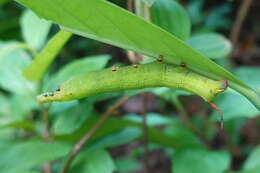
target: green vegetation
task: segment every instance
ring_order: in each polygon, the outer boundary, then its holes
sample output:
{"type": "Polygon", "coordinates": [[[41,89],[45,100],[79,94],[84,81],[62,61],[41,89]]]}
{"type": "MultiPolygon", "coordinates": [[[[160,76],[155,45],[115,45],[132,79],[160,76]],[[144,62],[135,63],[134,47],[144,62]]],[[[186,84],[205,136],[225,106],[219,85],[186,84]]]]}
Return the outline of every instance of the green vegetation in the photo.
{"type": "Polygon", "coordinates": [[[258,173],[260,169],[259,123],[260,97],[260,67],[236,65],[232,58],[232,44],[225,36],[232,23],[229,12],[233,9],[232,3],[216,3],[209,11],[203,8],[209,5],[203,0],[178,1],[174,0],[130,0],[126,1],[86,0],[18,0],[14,1],[0,0],[0,172],[13,173],[149,173],[258,173]],[[224,116],[224,130],[219,127],[219,115],[220,109],[224,116]]]}

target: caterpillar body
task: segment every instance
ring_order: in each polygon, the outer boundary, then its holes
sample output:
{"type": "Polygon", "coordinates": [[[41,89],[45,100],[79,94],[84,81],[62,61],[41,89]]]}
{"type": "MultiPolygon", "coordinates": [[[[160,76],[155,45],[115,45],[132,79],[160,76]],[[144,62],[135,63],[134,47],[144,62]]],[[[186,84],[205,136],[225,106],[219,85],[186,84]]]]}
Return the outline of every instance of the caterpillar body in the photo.
{"type": "Polygon", "coordinates": [[[53,92],[45,93],[41,95],[37,98],[39,102],[67,101],[71,100],[80,99],[89,96],[101,93],[135,89],[147,88],[152,87],[166,87],[184,90],[191,92],[200,96],[206,101],[209,102],[218,94],[222,92],[227,88],[227,84],[223,80],[217,81],[209,79],[194,72],[182,66],[177,66],[160,62],[155,62],[147,64],[141,65],[137,67],[129,66],[112,69],[106,69],[98,71],[91,72],[73,77],[67,81],[60,85],[59,89],[53,92]]]}

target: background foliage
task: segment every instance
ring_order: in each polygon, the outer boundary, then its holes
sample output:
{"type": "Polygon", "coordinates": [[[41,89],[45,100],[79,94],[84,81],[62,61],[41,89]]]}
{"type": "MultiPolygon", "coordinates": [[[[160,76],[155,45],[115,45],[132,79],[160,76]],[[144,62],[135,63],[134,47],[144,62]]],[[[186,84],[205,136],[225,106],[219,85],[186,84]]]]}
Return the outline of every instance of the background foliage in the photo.
{"type": "MultiPolygon", "coordinates": [[[[51,161],[52,172],[59,172],[62,168],[69,153],[74,144],[87,132],[108,109],[122,97],[131,96],[114,114],[94,135],[75,159],[69,172],[85,173],[140,172],[145,172],[145,151],[143,145],[142,115],[144,102],[140,94],[145,90],[101,94],[80,100],[42,105],[36,102],[36,96],[40,93],[55,89],[62,82],[75,75],[110,67],[115,64],[125,65],[132,64],[126,51],[109,45],[61,31],[58,26],[39,18],[30,10],[17,3],[6,0],[0,0],[0,151],[0,171],[7,173],[32,173],[47,172],[46,163],[51,161]],[[34,58],[39,59],[37,68],[27,68],[34,58]],[[31,82],[23,76],[29,76],[39,82],[31,82]]],[[[219,130],[217,114],[205,103],[199,98],[188,93],[166,88],[153,88],[148,90],[147,116],[149,139],[149,153],[148,162],[151,172],[160,173],[184,173],[199,172],[222,173],[226,172],[239,173],[256,173],[260,171],[259,122],[259,111],[245,98],[231,89],[217,97],[214,101],[224,113],[225,127],[224,132],[219,130]]],[[[146,5],[150,8],[152,22],[174,35],[205,55],[232,72],[248,85],[259,91],[260,84],[259,55],[259,24],[256,19],[253,6],[242,32],[238,45],[232,48],[231,44],[226,38],[230,32],[239,2],[195,0],[185,1],[161,0],[145,0],[146,5]]],[[[122,0],[112,2],[127,9],[127,2],[122,0]]],[[[260,4],[255,1],[255,6],[260,4]]],[[[130,33],[134,35],[139,33],[130,33]]]]}

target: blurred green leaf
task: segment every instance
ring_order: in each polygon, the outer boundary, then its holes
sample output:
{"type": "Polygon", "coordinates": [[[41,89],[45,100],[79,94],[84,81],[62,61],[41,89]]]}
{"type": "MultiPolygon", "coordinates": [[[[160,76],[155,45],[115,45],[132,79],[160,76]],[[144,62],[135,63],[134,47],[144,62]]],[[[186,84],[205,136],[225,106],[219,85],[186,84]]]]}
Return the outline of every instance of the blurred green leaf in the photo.
{"type": "Polygon", "coordinates": [[[169,101],[173,101],[171,100],[177,97],[182,95],[187,96],[192,95],[192,93],[186,91],[171,89],[173,88],[159,87],[161,88],[156,88],[152,90],[153,93],[162,98],[169,101]]]}
{"type": "Polygon", "coordinates": [[[0,164],[0,171],[3,172],[8,173],[27,172],[32,168],[47,161],[51,160],[55,160],[65,156],[69,152],[70,148],[70,147],[61,143],[47,143],[35,140],[36,141],[30,141],[18,143],[6,143],[7,146],[1,147],[0,148],[1,155],[0,164]]]}
{"type": "Polygon", "coordinates": [[[11,115],[14,120],[18,121],[22,121],[26,119],[30,115],[32,110],[36,110],[40,107],[39,106],[35,99],[35,95],[13,95],[11,96],[9,101],[11,105],[11,115]]]}
{"type": "Polygon", "coordinates": [[[82,152],[78,155],[72,168],[69,172],[72,173],[113,173],[115,170],[115,165],[112,158],[111,157],[108,152],[102,149],[97,150],[82,152]]]}
{"type": "Polygon", "coordinates": [[[23,73],[24,76],[29,80],[33,81],[37,81],[41,80],[43,76],[47,69],[54,60],[64,45],[69,39],[72,35],[70,32],[65,31],[61,30],[54,36],[52,38],[43,49],[40,53],[38,53],[33,62],[27,67],[23,73]]]}
{"type": "Polygon", "coordinates": [[[0,41],[0,63],[2,58],[3,59],[6,55],[7,55],[13,51],[17,50],[18,49],[26,49],[28,48],[26,44],[15,41],[10,41],[4,42],[0,41]]]}
{"type": "Polygon", "coordinates": [[[235,68],[234,74],[235,74],[240,77],[244,81],[253,88],[255,89],[260,87],[260,71],[259,67],[251,67],[244,66],[240,67],[236,69],[235,68]]]}
{"type": "Polygon", "coordinates": [[[230,29],[231,23],[230,18],[228,18],[228,14],[230,13],[232,9],[231,8],[230,3],[224,3],[212,9],[207,15],[205,21],[205,27],[206,27],[212,30],[229,29],[230,29]]]}
{"type": "Polygon", "coordinates": [[[0,113],[1,117],[0,117],[2,124],[3,122],[2,118],[6,116],[10,116],[11,108],[9,101],[9,98],[8,98],[0,93],[0,113]]]}
{"type": "Polygon", "coordinates": [[[247,170],[245,171],[249,170],[258,169],[256,170],[260,171],[260,146],[259,146],[255,148],[251,153],[245,162],[243,166],[243,170],[247,170]]]}
{"type": "Polygon", "coordinates": [[[27,52],[21,49],[16,49],[6,54],[2,57],[0,59],[1,60],[0,67],[0,86],[4,89],[13,93],[19,94],[22,95],[32,95],[35,91],[36,88],[35,85],[29,82],[22,76],[22,72],[25,68],[31,61],[31,59],[27,52]]]}
{"type": "Polygon", "coordinates": [[[237,118],[227,121],[225,121],[224,127],[225,125],[225,130],[229,135],[231,139],[231,142],[234,144],[239,145],[239,144],[241,141],[241,135],[240,133],[242,129],[243,125],[245,125],[246,121],[246,118],[237,118]]]}
{"type": "MultiPolygon", "coordinates": [[[[145,116],[147,116],[147,125],[152,126],[167,125],[172,123],[172,119],[168,117],[160,115],[161,114],[153,113],[149,113],[145,116]]],[[[125,118],[123,119],[129,120],[140,123],[142,123],[142,117],[140,115],[130,114],[129,115],[125,115],[125,118]]]]}
{"type": "Polygon", "coordinates": [[[224,151],[212,152],[205,150],[199,150],[189,149],[191,150],[186,150],[176,151],[178,152],[173,155],[173,170],[171,170],[175,173],[204,173],[222,173],[226,170],[228,170],[230,162],[230,157],[228,153],[224,151]]]}
{"type": "Polygon", "coordinates": [[[105,148],[109,147],[116,147],[121,145],[126,144],[132,141],[137,139],[138,138],[142,135],[142,133],[141,129],[133,127],[128,127],[126,128],[121,130],[121,131],[114,133],[112,133],[102,138],[95,141],[95,142],[90,145],[89,149],[105,148]]]}
{"type": "Polygon", "coordinates": [[[203,21],[204,15],[203,10],[203,6],[204,0],[192,0],[188,3],[187,8],[187,10],[189,14],[189,16],[193,25],[197,25],[201,22],[203,21]]]}
{"type": "Polygon", "coordinates": [[[36,89],[36,85],[29,82],[22,76],[22,72],[27,65],[31,62],[31,58],[26,51],[21,48],[23,48],[23,44],[16,42],[0,42],[0,48],[3,52],[0,53],[0,84],[1,88],[9,92],[10,92],[5,104],[3,103],[0,105],[6,105],[5,109],[6,113],[5,120],[1,123],[9,123],[17,121],[23,121],[30,111],[38,106],[35,101],[36,89]]]}
{"type": "Polygon", "coordinates": [[[117,158],[115,161],[115,163],[117,170],[121,173],[127,173],[136,171],[140,166],[139,162],[136,160],[132,158],[126,157],[119,157],[121,158],[117,158]]]}
{"type": "Polygon", "coordinates": [[[99,70],[104,68],[110,59],[111,58],[110,55],[100,55],[98,56],[85,57],[83,58],[78,60],[74,60],[74,61],[64,66],[62,69],[52,76],[49,82],[47,82],[46,86],[46,90],[51,90],[56,89],[59,84],[63,82],[76,75],[78,75],[89,72],[99,70]]]}
{"type": "Polygon", "coordinates": [[[55,120],[53,127],[53,132],[57,135],[61,135],[73,133],[74,131],[78,129],[87,118],[92,115],[93,109],[92,103],[81,103],[67,110],[60,114],[58,114],[55,120]]]}
{"type": "Polygon", "coordinates": [[[50,105],[49,110],[50,115],[56,115],[64,112],[70,109],[75,106],[79,105],[79,101],[77,100],[72,100],[74,101],[62,102],[55,102],[50,105]]]}
{"type": "Polygon", "coordinates": [[[51,23],[43,19],[41,19],[33,13],[33,12],[29,10],[25,10],[21,18],[21,23],[22,33],[23,37],[26,42],[31,48],[35,50],[39,50],[43,45],[47,38],[51,25],[51,23]]]}
{"type": "MultiPolygon", "coordinates": [[[[176,148],[181,147],[197,147],[201,145],[199,141],[197,139],[196,141],[192,140],[190,142],[186,139],[179,137],[181,136],[175,135],[168,135],[152,127],[149,127],[149,140],[151,143],[155,143],[164,146],[176,148]]],[[[123,129],[127,127],[137,127],[141,129],[143,124],[132,121],[127,120],[112,118],[110,118],[110,119],[106,121],[104,125],[96,132],[90,141],[91,142],[106,136],[112,133],[118,132],[123,129]]],[[[55,139],[70,142],[74,142],[80,139],[86,132],[87,131],[96,123],[98,117],[92,116],[86,120],[86,122],[82,125],[80,129],[69,135],[58,135],[54,137],[55,139]]],[[[181,127],[183,128],[181,124],[179,123],[179,126],[175,125],[178,124],[177,122],[173,122],[173,126],[177,126],[176,128],[181,127]]]]}
{"type": "Polygon", "coordinates": [[[84,1],[80,0],[68,1],[64,1],[60,4],[60,0],[36,0],[32,1],[28,0],[15,0],[31,9],[41,17],[48,19],[62,26],[62,28],[69,31],[82,36],[131,50],[153,57],[158,57],[163,54],[166,62],[178,64],[185,62],[189,68],[208,77],[216,79],[221,79],[223,78],[229,80],[229,86],[246,96],[260,111],[260,96],[253,90],[229,72],[224,69],[210,60],[205,56],[201,54],[171,34],[119,7],[107,1],[99,0],[92,0],[84,1]],[[54,7],[59,6],[59,9],[54,7]]]}
{"type": "Polygon", "coordinates": [[[17,121],[8,123],[2,124],[0,124],[0,129],[5,128],[11,128],[9,127],[23,129],[25,130],[32,131],[34,130],[34,124],[32,122],[24,121],[17,121]]]}
{"type": "Polygon", "coordinates": [[[182,40],[186,40],[189,38],[190,34],[191,26],[189,17],[184,8],[177,2],[173,0],[157,0],[153,5],[151,9],[151,12],[152,22],[157,25],[176,36],[177,37],[182,40]]]}
{"type": "Polygon", "coordinates": [[[13,140],[15,135],[16,137],[17,135],[17,128],[20,129],[32,131],[34,128],[34,124],[30,121],[26,121],[26,117],[28,117],[28,113],[32,110],[33,107],[31,107],[32,97],[26,97],[24,98],[28,98],[27,100],[23,99],[24,97],[25,96],[17,95],[13,95],[13,94],[5,96],[0,91],[0,141],[3,140],[9,140],[9,139],[13,140]],[[22,102],[16,100],[16,98],[21,98],[22,102]]]}
{"type": "Polygon", "coordinates": [[[199,34],[191,37],[187,42],[190,46],[199,51],[206,56],[212,59],[221,58],[223,58],[230,54],[232,47],[230,42],[226,38],[219,34],[215,33],[208,33],[204,34],[199,34]]]}
{"type": "Polygon", "coordinates": [[[203,146],[202,144],[196,135],[194,135],[192,131],[183,126],[184,125],[180,123],[176,123],[170,126],[166,127],[164,131],[167,136],[171,137],[175,140],[178,141],[179,148],[188,148],[190,147],[203,148],[203,146]]]}

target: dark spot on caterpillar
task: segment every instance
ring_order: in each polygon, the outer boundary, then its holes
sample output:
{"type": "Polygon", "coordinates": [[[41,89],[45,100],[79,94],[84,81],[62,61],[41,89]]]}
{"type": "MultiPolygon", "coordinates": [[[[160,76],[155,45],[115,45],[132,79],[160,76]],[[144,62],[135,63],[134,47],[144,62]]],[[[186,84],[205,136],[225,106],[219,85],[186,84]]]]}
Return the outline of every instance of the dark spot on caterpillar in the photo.
{"type": "Polygon", "coordinates": [[[139,65],[138,64],[134,64],[133,66],[134,68],[138,68],[139,65]]]}
{"type": "Polygon", "coordinates": [[[60,91],[60,87],[59,86],[56,90],[58,93],[60,91]]]}
{"type": "Polygon", "coordinates": [[[48,97],[48,94],[46,93],[42,95],[45,97],[48,97]]]}
{"type": "Polygon", "coordinates": [[[114,64],[111,69],[113,72],[117,71],[117,68],[114,64]]]}
{"type": "Polygon", "coordinates": [[[157,59],[158,62],[162,62],[164,58],[161,54],[157,59]]]}
{"type": "Polygon", "coordinates": [[[49,93],[49,96],[54,96],[54,93],[49,93]]]}
{"type": "Polygon", "coordinates": [[[180,66],[184,68],[185,67],[187,67],[186,63],[182,62],[181,62],[180,66]]]}

